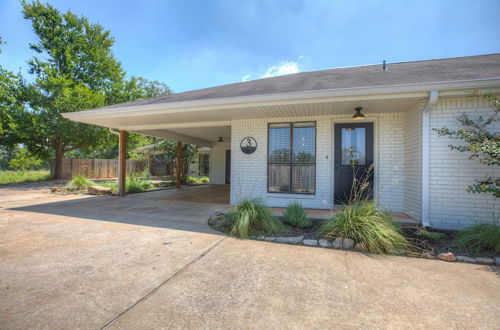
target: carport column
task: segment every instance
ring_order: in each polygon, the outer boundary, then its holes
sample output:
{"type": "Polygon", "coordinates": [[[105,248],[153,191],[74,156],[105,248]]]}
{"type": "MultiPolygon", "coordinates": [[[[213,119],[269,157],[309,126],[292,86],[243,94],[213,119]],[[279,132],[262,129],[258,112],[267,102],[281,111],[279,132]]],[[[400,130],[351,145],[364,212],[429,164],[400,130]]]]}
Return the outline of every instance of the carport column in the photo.
{"type": "Polygon", "coordinates": [[[126,195],[126,153],[127,135],[127,131],[120,130],[119,133],[119,196],[122,197],[126,195]]]}
{"type": "Polygon", "coordinates": [[[179,189],[181,188],[182,168],[182,143],[183,142],[179,141],[177,143],[177,150],[176,169],[176,188],[179,189]]]}

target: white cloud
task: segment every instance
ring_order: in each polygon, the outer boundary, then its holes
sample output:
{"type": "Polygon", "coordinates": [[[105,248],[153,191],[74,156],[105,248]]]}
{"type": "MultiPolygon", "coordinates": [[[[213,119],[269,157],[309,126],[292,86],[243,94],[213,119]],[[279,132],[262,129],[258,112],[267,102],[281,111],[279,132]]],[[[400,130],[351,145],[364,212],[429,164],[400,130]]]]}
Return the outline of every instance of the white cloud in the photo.
{"type": "Polygon", "coordinates": [[[243,76],[241,80],[243,82],[249,81],[251,76],[248,74],[247,74],[243,76]]]}
{"type": "Polygon", "coordinates": [[[281,62],[279,65],[271,66],[262,76],[261,74],[261,78],[265,78],[278,76],[290,74],[297,73],[301,70],[299,70],[299,65],[297,62],[289,61],[283,61],[285,62],[281,62]]]}

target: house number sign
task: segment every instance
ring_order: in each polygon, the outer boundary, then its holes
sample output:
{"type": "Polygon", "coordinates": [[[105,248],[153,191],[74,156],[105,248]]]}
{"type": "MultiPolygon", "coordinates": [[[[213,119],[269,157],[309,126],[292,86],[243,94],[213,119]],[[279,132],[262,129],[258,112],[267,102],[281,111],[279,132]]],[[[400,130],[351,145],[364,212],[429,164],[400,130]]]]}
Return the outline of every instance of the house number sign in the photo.
{"type": "Polygon", "coordinates": [[[255,152],[257,148],[257,144],[256,140],[252,137],[247,137],[243,138],[240,144],[240,147],[243,153],[247,154],[251,154],[255,152]]]}

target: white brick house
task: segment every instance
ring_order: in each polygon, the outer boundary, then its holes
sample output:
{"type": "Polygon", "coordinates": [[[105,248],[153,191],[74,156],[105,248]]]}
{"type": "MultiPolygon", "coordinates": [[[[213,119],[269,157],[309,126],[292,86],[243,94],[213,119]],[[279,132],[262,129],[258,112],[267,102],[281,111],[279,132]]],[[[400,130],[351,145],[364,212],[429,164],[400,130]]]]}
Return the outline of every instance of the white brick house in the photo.
{"type": "Polygon", "coordinates": [[[500,213],[500,201],[489,194],[469,194],[466,189],[476,178],[500,176],[499,167],[484,166],[468,158],[467,154],[451,150],[448,146],[452,141],[435,133],[434,128],[457,127],[456,117],[463,113],[476,117],[489,115],[494,111],[487,102],[467,97],[471,90],[480,89],[490,93],[500,93],[500,54],[389,64],[385,69],[380,65],[363,66],[302,73],[221,86],[111,106],[93,110],[64,114],[67,119],[210,147],[210,180],[216,184],[230,184],[230,200],[233,205],[243,198],[261,198],[269,206],[284,207],[292,200],[300,201],[305,208],[330,209],[341,203],[349,195],[354,171],[362,172],[373,164],[373,199],[380,205],[394,212],[402,212],[435,228],[461,228],[477,221],[485,221],[500,213]],[[357,121],[352,117],[359,106],[364,117],[357,121]]]}

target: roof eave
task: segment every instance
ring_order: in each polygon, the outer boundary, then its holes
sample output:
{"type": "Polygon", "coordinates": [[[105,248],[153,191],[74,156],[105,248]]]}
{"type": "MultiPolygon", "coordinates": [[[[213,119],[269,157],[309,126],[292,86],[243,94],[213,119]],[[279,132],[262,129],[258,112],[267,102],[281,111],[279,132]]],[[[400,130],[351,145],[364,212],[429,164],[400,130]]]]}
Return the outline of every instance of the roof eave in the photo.
{"type": "Polygon", "coordinates": [[[124,117],[168,112],[168,113],[222,109],[241,107],[248,107],[277,104],[294,104],[314,102],[348,101],[355,100],[398,98],[426,97],[431,90],[441,91],[448,91],[447,95],[463,95],[465,90],[484,88],[493,88],[500,87],[500,77],[489,78],[455,81],[408,84],[362,87],[294,92],[230,97],[197,100],[128,106],[89,110],[62,114],[64,118],[78,121],[78,118],[90,117],[97,118],[124,117]]]}

